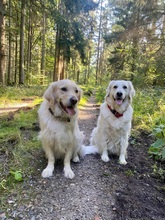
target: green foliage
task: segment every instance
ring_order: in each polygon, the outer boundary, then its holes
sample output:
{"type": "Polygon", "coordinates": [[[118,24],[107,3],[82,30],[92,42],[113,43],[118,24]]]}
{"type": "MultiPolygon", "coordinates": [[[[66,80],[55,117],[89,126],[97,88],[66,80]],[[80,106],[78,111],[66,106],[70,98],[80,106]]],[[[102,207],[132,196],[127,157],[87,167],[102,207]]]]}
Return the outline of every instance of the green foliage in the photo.
{"type": "Polygon", "coordinates": [[[161,159],[159,160],[165,159],[165,125],[160,124],[160,125],[156,127],[153,129],[153,133],[151,133],[155,136],[156,140],[150,147],[149,150],[149,154],[156,158],[157,159],[161,159]]]}
{"type": "Polygon", "coordinates": [[[1,164],[0,171],[2,174],[0,181],[1,188],[6,189],[5,188],[9,189],[14,184],[22,181],[29,175],[33,173],[35,169],[32,164],[32,160],[33,162],[36,155],[43,149],[40,147],[40,143],[37,138],[38,134],[37,115],[37,108],[30,110],[26,111],[22,111],[14,114],[12,119],[9,118],[9,116],[4,116],[0,118],[0,131],[1,129],[0,138],[0,154],[2,154],[8,158],[8,163],[1,164]],[[2,171],[5,170],[5,172],[2,171]]]}
{"type": "Polygon", "coordinates": [[[163,180],[164,182],[165,178],[165,169],[164,169],[159,165],[156,163],[152,166],[153,170],[153,174],[157,176],[158,176],[158,178],[163,180]]]}
{"type": "Polygon", "coordinates": [[[98,104],[101,104],[104,100],[104,99],[106,92],[106,87],[101,86],[97,88],[96,91],[95,96],[98,104]]]}
{"type": "Polygon", "coordinates": [[[6,188],[6,179],[2,179],[0,182],[0,191],[1,189],[5,190],[6,188]]]}
{"type": "Polygon", "coordinates": [[[136,89],[136,94],[134,98],[133,99],[133,107],[134,111],[133,118],[133,125],[138,129],[145,129],[149,131],[150,131],[156,126],[154,125],[158,125],[161,123],[165,123],[165,112],[162,110],[165,109],[165,90],[160,88],[154,88],[156,89],[151,88],[147,88],[145,89],[136,89]]]}
{"type": "Polygon", "coordinates": [[[93,90],[92,87],[85,86],[81,86],[81,88],[83,91],[83,95],[80,101],[79,106],[81,106],[85,105],[85,104],[90,96],[91,96],[93,90]]]}
{"type": "Polygon", "coordinates": [[[23,176],[21,171],[19,170],[20,171],[16,170],[18,171],[10,171],[10,174],[14,175],[13,176],[15,181],[19,181],[17,182],[23,181],[23,176]]]}
{"type": "Polygon", "coordinates": [[[112,21],[111,31],[105,32],[104,39],[107,44],[105,50],[109,51],[108,55],[109,67],[111,74],[112,78],[118,79],[120,78],[127,79],[128,77],[139,85],[164,85],[165,81],[164,73],[165,71],[165,64],[164,60],[165,55],[164,44],[164,28],[163,24],[164,20],[163,15],[159,12],[164,5],[163,1],[156,2],[153,0],[150,1],[151,8],[148,8],[148,1],[135,1],[129,0],[124,2],[119,1],[109,2],[112,11],[109,15],[112,21]],[[160,29],[162,34],[158,34],[156,25],[154,24],[160,20],[162,20],[162,26],[160,29]],[[154,44],[154,47],[150,46],[154,44]],[[143,21],[147,21],[146,23],[143,21]]]}

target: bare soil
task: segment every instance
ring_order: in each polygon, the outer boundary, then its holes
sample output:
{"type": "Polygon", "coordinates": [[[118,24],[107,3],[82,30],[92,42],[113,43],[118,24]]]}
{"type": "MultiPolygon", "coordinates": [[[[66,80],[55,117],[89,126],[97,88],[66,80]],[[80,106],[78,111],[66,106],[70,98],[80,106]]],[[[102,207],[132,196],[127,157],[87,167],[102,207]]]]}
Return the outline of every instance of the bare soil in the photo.
{"type": "MultiPolygon", "coordinates": [[[[148,148],[153,141],[147,132],[140,131],[138,135],[131,136],[129,141],[127,166],[118,164],[118,158],[114,156],[110,156],[111,160],[107,163],[102,162],[99,155],[88,155],[78,163],[72,163],[72,168],[76,176],[72,180],[64,178],[63,171],[63,165],[62,161],[58,161],[55,168],[55,172],[53,177],[48,179],[41,178],[41,172],[45,167],[47,162],[42,150],[36,153],[32,162],[29,166],[33,166],[36,171],[34,175],[29,177],[22,184],[19,190],[6,196],[6,202],[8,206],[7,210],[1,209],[0,214],[0,219],[50,220],[132,220],[165,220],[165,183],[153,173],[153,166],[155,162],[148,156],[148,148]]],[[[94,97],[91,97],[89,101],[79,112],[79,121],[80,129],[84,131],[86,135],[85,144],[89,145],[89,140],[92,129],[96,126],[97,119],[99,112],[99,107],[95,103],[94,97]]]]}

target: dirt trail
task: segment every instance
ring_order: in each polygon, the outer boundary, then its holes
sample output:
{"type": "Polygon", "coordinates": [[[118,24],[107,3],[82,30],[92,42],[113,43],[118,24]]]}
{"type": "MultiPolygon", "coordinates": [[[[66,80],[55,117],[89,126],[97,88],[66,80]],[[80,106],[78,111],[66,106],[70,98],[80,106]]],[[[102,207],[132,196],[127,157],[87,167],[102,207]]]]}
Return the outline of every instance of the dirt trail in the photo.
{"type": "MultiPolygon", "coordinates": [[[[162,189],[164,185],[151,175],[152,171],[151,167],[153,162],[148,156],[147,152],[150,142],[146,133],[142,133],[138,138],[131,138],[128,154],[128,163],[125,167],[118,164],[118,158],[112,156],[110,162],[105,163],[100,160],[100,156],[96,155],[88,155],[79,163],[72,163],[72,168],[75,174],[75,178],[71,180],[64,177],[63,172],[63,163],[59,161],[56,165],[54,177],[47,179],[41,178],[41,170],[45,167],[46,162],[43,151],[38,161],[35,176],[31,177],[24,184],[23,189],[20,194],[9,195],[9,200],[12,201],[10,207],[7,211],[10,218],[2,218],[5,219],[46,220],[132,220],[130,219],[139,220],[161,220],[165,219],[165,194],[162,189]]],[[[92,130],[96,125],[99,109],[95,102],[93,95],[85,106],[79,110],[79,119],[80,129],[85,131],[86,137],[85,144],[89,144],[89,138],[92,130]]]]}
{"type": "Polygon", "coordinates": [[[30,107],[32,104],[32,100],[31,99],[29,100],[24,100],[20,103],[13,104],[13,106],[7,106],[2,108],[1,106],[0,109],[0,115],[1,115],[11,112],[15,112],[22,108],[23,109],[27,107],[30,107]]]}

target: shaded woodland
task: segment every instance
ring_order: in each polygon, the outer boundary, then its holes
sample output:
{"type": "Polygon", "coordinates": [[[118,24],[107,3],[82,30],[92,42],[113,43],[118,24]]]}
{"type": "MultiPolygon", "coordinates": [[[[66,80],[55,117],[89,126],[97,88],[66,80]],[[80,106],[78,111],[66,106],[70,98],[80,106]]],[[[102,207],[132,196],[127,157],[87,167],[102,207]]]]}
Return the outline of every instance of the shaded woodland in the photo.
{"type": "Polygon", "coordinates": [[[162,0],[138,0],[134,1],[130,0],[123,1],[119,0],[101,0],[97,1],[89,0],[25,0],[0,0],[0,36],[1,40],[0,55],[0,83],[4,85],[29,84],[27,85],[42,84],[46,84],[51,81],[66,78],[70,78],[81,84],[92,84],[101,85],[112,79],[128,79],[139,85],[163,85],[165,82],[165,2],[162,0]]]}

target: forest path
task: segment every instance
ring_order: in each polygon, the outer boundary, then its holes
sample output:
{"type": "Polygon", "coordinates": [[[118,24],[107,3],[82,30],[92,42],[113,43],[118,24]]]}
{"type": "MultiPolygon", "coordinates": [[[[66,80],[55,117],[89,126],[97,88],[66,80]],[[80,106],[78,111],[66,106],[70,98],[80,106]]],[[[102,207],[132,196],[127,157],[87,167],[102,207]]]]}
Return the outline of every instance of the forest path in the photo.
{"type": "Polygon", "coordinates": [[[17,103],[8,104],[4,107],[0,107],[0,115],[1,115],[11,112],[15,112],[21,109],[21,108],[23,109],[29,107],[31,107],[33,102],[33,99],[27,99],[23,100],[21,102],[17,103]]]}
{"type": "MultiPolygon", "coordinates": [[[[148,147],[151,143],[147,133],[143,132],[136,138],[131,137],[129,142],[127,166],[118,165],[118,158],[110,156],[110,162],[105,163],[101,160],[99,155],[86,155],[84,159],[81,159],[80,163],[70,163],[76,178],[70,179],[64,178],[63,171],[63,162],[59,161],[56,163],[54,176],[52,178],[44,179],[41,176],[41,171],[46,167],[47,161],[43,151],[39,152],[31,166],[34,164],[36,171],[34,176],[30,176],[23,184],[23,189],[8,196],[8,201],[10,201],[10,207],[7,211],[8,218],[2,218],[4,219],[51,220],[129,220],[133,219],[150,220],[165,220],[165,215],[164,211],[165,207],[165,191],[163,190],[164,184],[157,179],[152,175],[152,167],[154,163],[152,159],[148,157],[148,147]]],[[[100,110],[96,104],[93,94],[85,106],[80,108],[79,113],[79,120],[80,130],[83,130],[86,136],[85,144],[89,144],[90,135],[97,122],[97,118],[100,110]]]]}

